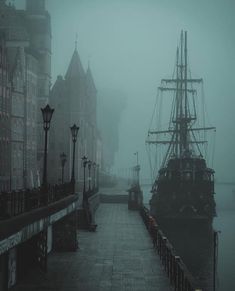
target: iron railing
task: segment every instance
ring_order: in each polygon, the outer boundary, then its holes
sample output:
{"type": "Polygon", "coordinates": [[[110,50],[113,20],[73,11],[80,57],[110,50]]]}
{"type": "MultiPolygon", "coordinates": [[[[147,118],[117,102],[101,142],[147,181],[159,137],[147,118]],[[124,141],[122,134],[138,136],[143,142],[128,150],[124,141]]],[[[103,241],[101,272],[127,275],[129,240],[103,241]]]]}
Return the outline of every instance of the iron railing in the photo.
{"type": "Polygon", "coordinates": [[[51,186],[49,185],[46,190],[42,188],[27,189],[16,191],[8,192],[4,192],[0,193],[0,219],[5,220],[3,219],[8,219],[33,210],[51,204],[64,198],[67,196],[74,194],[74,185],[71,183],[64,183],[66,184],[55,185],[51,186]]]}
{"type": "Polygon", "coordinates": [[[170,281],[171,285],[173,285],[175,291],[201,291],[201,289],[196,287],[195,281],[193,277],[185,265],[182,260],[175,252],[172,245],[170,243],[167,238],[160,229],[154,218],[150,215],[149,210],[145,207],[141,207],[140,213],[147,228],[152,238],[154,247],[158,253],[164,268],[170,281]]]}

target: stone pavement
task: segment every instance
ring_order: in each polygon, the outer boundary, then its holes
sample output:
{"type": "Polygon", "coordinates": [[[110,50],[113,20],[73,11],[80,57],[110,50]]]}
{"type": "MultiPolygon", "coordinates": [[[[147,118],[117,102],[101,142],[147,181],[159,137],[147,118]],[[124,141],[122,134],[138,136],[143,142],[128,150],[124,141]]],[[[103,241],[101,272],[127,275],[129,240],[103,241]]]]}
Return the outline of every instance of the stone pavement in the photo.
{"type": "Polygon", "coordinates": [[[126,195],[127,197],[128,193],[127,190],[131,187],[127,185],[124,188],[124,186],[122,187],[118,186],[111,188],[101,188],[99,189],[99,193],[106,195],[114,196],[117,195],[126,195]]]}
{"type": "Polygon", "coordinates": [[[72,253],[54,253],[49,255],[48,264],[48,274],[43,274],[35,271],[28,275],[24,282],[20,283],[17,287],[12,289],[12,291],[73,291],[145,291],[163,291],[172,290],[167,277],[164,272],[157,254],[153,249],[151,240],[138,212],[128,211],[126,204],[101,204],[97,211],[96,215],[97,231],[93,233],[91,232],[79,231],[79,251],[72,253]]]}

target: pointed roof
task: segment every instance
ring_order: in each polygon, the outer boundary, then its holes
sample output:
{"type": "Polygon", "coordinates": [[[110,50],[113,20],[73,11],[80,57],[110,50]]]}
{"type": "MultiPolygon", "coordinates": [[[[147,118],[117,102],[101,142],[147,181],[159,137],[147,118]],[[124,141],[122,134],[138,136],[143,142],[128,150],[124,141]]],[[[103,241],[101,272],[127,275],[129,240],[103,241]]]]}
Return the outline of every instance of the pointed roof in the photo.
{"type": "Polygon", "coordinates": [[[65,82],[62,76],[60,75],[58,75],[56,80],[52,88],[51,87],[50,96],[50,100],[52,104],[57,104],[58,100],[65,97],[63,96],[66,96],[65,93],[66,88],[65,87],[65,82]]]}
{"type": "Polygon", "coordinates": [[[64,85],[64,80],[62,76],[60,75],[58,75],[56,80],[52,88],[51,89],[51,94],[55,93],[53,92],[57,90],[59,91],[62,91],[62,89],[64,85]]]}
{"type": "Polygon", "coordinates": [[[77,79],[77,80],[85,77],[85,73],[81,63],[80,58],[76,47],[75,49],[72,57],[67,71],[65,77],[66,80],[77,79]]]}
{"type": "Polygon", "coordinates": [[[87,67],[86,77],[87,89],[93,91],[93,92],[97,92],[95,84],[92,73],[90,67],[89,62],[88,64],[88,69],[87,67]]]}

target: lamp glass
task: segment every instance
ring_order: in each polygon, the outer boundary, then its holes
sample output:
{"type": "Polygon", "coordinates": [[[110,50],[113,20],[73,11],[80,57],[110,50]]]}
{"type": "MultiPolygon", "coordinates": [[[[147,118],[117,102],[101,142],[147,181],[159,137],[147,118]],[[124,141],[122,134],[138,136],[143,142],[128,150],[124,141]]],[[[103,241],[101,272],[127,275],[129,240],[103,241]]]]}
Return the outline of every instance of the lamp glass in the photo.
{"type": "Polygon", "coordinates": [[[48,103],[45,108],[41,108],[42,113],[43,117],[43,121],[48,124],[50,123],[54,110],[55,109],[52,109],[49,105],[48,103]]]}
{"type": "Polygon", "coordinates": [[[77,137],[78,132],[79,128],[78,125],[77,127],[75,123],[71,128],[70,126],[71,132],[73,139],[76,139],[77,137]]]}

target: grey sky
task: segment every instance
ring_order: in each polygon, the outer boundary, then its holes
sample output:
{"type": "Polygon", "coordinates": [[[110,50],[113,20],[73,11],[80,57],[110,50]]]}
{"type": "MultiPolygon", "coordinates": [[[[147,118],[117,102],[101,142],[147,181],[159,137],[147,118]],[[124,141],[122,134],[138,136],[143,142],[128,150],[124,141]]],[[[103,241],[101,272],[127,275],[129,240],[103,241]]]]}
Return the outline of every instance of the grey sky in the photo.
{"type": "MultiPolygon", "coordinates": [[[[78,49],[82,62],[85,68],[89,59],[98,90],[104,88],[121,90],[127,97],[127,106],[120,125],[120,150],[117,156],[115,168],[124,168],[134,164],[134,152],[139,151],[140,161],[143,166],[142,175],[148,177],[148,164],[145,149],[145,139],[160,78],[171,76],[175,60],[176,47],[181,29],[188,30],[189,59],[192,72],[195,77],[203,77],[206,99],[211,123],[217,127],[215,166],[218,180],[235,180],[235,132],[234,128],[235,118],[234,110],[235,106],[234,86],[235,82],[235,35],[234,31],[235,23],[235,0],[133,0],[48,0],[47,6],[52,18],[53,51],[52,66],[53,81],[59,73],[64,75],[74,49],[75,37],[78,33],[78,49]]],[[[16,6],[22,5],[23,1],[15,1],[16,6]]]]}

